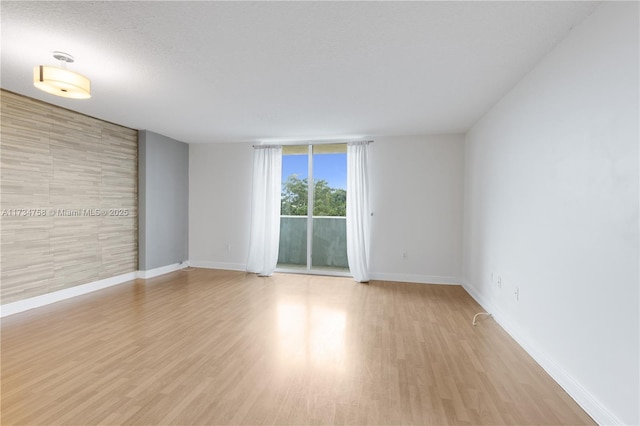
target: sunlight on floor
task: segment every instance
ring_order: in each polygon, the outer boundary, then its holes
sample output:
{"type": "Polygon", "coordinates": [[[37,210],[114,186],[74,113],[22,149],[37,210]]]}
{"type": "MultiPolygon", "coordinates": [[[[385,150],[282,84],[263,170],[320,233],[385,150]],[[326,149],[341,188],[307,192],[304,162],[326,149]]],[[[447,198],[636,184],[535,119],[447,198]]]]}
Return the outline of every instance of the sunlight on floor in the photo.
{"type": "Polygon", "coordinates": [[[277,305],[277,320],[279,355],[282,362],[289,365],[302,366],[313,366],[338,372],[344,369],[345,345],[346,313],[341,310],[325,308],[320,306],[310,306],[300,303],[290,303],[282,302],[277,305]]]}

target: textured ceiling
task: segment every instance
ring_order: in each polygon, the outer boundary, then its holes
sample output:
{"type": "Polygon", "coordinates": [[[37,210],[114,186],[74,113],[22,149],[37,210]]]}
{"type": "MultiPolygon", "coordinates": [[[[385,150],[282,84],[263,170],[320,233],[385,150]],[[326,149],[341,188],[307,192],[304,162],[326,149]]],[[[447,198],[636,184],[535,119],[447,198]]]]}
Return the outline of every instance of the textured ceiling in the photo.
{"type": "Polygon", "coordinates": [[[187,142],[236,142],[464,132],[528,72],[571,28],[591,13],[598,3],[586,2],[65,2],[1,2],[1,86],[5,89],[133,128],[150,130],[187,142]],[[50,52],[56,50],[68,52],[77,59],[69,68],[91,77],[93,97],[88,101],[68,100],[37,91],[31,82],[34,65],[57,65],[50,52]]]}

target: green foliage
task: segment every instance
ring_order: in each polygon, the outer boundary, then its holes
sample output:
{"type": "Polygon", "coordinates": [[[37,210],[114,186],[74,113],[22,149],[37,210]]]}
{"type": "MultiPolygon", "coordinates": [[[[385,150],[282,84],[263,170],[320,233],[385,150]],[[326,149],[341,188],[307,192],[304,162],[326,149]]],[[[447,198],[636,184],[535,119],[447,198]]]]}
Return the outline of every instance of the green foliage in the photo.
{"type": "Polygon", "coordinates": [[[281,215],[307,215],[308,194],[307,185],[308,180],[306,178],[301,180],[295,174],[289,176],[282,186],[281,199],[281,215]]]}
{"type": "MultiPolygon", "coordinates": [[[[342,189],[329,187],[327,180],[314,180],[314,216],[346,216],[346,191],[342,189]]],[[[289,176],[283,184],[281,196],[281,215],[307,215],[308,199],[308,178],[300,179],[295,174],[289,176]]]]}
{"type": "Polygon", "coordinates": [[[329,187],[327,182],[324,180],[314,180],[314,207],[313,216],[346,216],[346,191],[343,189],[329,187]]]}

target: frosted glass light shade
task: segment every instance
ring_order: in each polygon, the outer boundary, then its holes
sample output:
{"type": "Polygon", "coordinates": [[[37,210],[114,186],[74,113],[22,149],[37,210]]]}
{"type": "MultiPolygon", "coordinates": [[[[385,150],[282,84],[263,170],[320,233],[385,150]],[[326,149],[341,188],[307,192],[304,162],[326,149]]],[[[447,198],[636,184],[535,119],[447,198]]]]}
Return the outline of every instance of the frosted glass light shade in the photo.
{"type": "Polygon", "coordinates": [[[91,93],[90,80],[83,76],[74,72],[65,69],[47,66],[36,66],[34,69],[34,86],[39,89],[51,94],[64,97],[78,99],[87,99],[91,97],[91,93]]]}

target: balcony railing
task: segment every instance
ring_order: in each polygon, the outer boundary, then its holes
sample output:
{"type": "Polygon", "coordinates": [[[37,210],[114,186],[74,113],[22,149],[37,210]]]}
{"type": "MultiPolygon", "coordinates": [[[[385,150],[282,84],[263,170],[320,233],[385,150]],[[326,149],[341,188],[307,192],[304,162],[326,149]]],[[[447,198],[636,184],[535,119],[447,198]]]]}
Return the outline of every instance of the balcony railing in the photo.
{"type": "MultiPolygon", "coordinates": [[[[346,242],[346,217],[339,217],[313,216],[312,269],[332,269],[344,271],[348,269],[346,242]]],[[[306,268],[307,262],[307,216],[281,216],[278,266],[282,268],[306,268]]]]}

